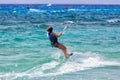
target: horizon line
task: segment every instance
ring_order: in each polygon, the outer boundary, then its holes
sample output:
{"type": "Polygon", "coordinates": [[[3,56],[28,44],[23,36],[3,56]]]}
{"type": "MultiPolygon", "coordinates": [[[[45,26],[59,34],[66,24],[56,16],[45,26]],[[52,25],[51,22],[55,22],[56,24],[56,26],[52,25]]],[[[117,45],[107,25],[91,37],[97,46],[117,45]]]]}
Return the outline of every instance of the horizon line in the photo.
{"type": "Polygon", "coordinates": [[[64,4],[60,3],[54,3],[56,4],[48,3],[42,3],[44,4],[40,3],[0,3],[0,5],[45,5],[49,4],[54,5],[120,5],[120,4],[73,4],[75,3],[71,4],[66,4],[62,3],[64,4]]]}

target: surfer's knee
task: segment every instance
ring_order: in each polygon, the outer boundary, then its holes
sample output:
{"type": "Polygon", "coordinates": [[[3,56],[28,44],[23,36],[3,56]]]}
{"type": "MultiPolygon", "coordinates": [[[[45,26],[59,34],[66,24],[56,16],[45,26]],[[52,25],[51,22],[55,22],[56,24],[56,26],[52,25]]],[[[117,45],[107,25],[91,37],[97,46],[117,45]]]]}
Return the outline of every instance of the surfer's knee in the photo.
{"type": "Polygon", "coordinates": [[[59,44],[58,48],[66,50],[65,49],[67,48],[64,46],[65,45],[59,44]]]}
{"type": "Polygon", "coordinates": [[[61,45],[64,50],[68,49],[63,45],[61,43],[61,45]]]}

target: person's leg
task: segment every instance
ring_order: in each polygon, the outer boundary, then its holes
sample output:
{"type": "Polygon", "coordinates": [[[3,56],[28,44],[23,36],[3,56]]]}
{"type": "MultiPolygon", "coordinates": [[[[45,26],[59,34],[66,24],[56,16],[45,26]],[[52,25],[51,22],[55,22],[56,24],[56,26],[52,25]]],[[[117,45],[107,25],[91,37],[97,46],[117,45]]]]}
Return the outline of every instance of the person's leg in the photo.
{"type": "Polygon", "coordinates": [[[63,51],[65,58],[69,58],[70,56],[71,55],[67,53],[67,50],[65,46],[61,44],[59,44],[58,47],[60,49],[63,51]]]}

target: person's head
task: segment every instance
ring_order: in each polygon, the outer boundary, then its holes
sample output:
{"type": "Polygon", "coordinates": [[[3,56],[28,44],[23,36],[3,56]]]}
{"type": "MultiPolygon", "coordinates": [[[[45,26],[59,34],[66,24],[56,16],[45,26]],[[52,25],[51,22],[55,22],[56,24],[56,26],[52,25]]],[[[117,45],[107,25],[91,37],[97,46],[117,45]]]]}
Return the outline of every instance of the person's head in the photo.
{"type": "Polygon", "coordinates": [[[51,27],[47,28],[46,32],[47,31],[49,33],[53,31],[53,29],[54,28],[51,27]]]}

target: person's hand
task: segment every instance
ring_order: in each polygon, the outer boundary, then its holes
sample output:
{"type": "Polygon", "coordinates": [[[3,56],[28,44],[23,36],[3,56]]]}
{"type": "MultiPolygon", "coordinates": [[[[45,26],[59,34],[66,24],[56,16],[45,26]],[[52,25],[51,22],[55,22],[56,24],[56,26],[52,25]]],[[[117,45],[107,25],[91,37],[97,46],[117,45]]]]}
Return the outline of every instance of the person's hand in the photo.
{"type": "Polygon", "coordinates": [[[62,32],[60,32],[60,37],[62,34],[62,32]]]}

